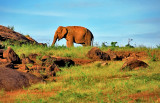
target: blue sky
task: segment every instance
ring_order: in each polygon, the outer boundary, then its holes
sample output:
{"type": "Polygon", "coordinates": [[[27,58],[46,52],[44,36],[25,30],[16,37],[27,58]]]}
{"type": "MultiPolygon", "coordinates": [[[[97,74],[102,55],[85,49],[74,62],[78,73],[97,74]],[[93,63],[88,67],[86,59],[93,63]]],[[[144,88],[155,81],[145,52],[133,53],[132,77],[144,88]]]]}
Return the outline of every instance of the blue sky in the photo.
{"type": "MultiPolygon", "coordinates": [[[[117,41],[119,46],[123,46],[127,44],[129,37],[134,40],[130,43],[135,46],[143,45],[151,47],[155,47],[156,45],[160,44],[160,0],[0,0],[0,25],[7,26],[14,26],[16,31],[24,34],[25,35],[29,34],[32,37],[39,42],[42,42],[51,44],[53,40],[54,34],[58,26],[83,26],[91,30],[94,36],[94,41],[100,45],[103,42],[107,42],[109,46],[112,41],[117,41]]],[[[66,41],[67,40],[63,39],[57,43],[60,45],[65,45],[66,41]]]]}

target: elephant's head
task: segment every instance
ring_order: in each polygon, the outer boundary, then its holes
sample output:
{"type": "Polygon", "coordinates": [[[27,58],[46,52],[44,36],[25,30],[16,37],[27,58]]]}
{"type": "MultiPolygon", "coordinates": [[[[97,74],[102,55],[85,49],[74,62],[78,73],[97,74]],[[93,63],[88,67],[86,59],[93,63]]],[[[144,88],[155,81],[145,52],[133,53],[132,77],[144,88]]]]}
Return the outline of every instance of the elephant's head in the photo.
{"type": "Polygon", "coordinates": [[[54,38],[52,45],[54,45],[58,38],[58,40],[59,40],[63,38],[64,38],[67,33],[67,29],[65,27],[59,26],[55,33],[54,38]]]}

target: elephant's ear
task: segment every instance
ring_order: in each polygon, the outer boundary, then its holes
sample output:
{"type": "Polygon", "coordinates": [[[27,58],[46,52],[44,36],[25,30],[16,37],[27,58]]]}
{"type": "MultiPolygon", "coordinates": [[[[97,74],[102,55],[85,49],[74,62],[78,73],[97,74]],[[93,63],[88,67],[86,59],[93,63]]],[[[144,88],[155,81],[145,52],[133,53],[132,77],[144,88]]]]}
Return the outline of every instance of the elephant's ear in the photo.
{"type": "Polygon", "coordinates": [[[62,38],[67,34],[67,30],[64,26],[62,30],[62,36],[61,34],[62,38]]]}

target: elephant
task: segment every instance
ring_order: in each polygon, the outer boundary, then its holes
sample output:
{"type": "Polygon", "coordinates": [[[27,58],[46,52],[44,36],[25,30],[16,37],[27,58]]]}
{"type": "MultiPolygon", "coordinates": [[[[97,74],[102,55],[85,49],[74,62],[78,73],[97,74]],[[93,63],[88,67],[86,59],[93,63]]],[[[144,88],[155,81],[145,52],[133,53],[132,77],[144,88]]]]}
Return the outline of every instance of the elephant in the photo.
{"type": "Polygon", "coordinates": [[[80,45],[87,46],[91,46],[91,43],[93,46],[93,41],[94,37],[91,31],[88,29],[84,27],[78,26],[66,26],[68,27],[59,26],[56,31],[54,37],[52,45],[53,46],[56,42],[58,38],[58,41],[63,38],[67,39],[66,40],[67,47],[75,46],[73,44],[73,43],[82,44],[80,45]]]}

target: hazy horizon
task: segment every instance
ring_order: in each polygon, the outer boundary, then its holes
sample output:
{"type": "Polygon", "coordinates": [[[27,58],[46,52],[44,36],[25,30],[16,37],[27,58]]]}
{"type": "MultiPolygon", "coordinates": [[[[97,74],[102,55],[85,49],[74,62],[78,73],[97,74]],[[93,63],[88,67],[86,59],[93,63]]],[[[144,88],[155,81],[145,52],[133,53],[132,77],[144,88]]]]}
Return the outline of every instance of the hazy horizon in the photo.
{"type": "MultiPolygon", "coordinates": [[[[47,43],[51,44],[53,40],[54,33],[59,26],[82,26],[88,28],[93,33],[94,37],[94,41],[101,45],[102,42],[107,42],[109,46],[111,42],[114,41],[118,42],[118,46],[124,46],[128,43],[128,39],[134,39],[131,41],[131,45],[135,46],[143,45],[149,47],[155,47],[160,44],[160,28],[159,30],[160,24],[160,0],[133,0],[135,1],[127,0],[79,0],[47,0],[43,1],[37,0],[27,0],[29,1],[23,0],[0,0],[0,25],[7,26],[14,26],[16,31],[21,33],[25,35],[29,35],[39,42],[47,43]]],[[[64,39],[56,43],[62,45],[66,45],[66,40],[64,39]]]]}

